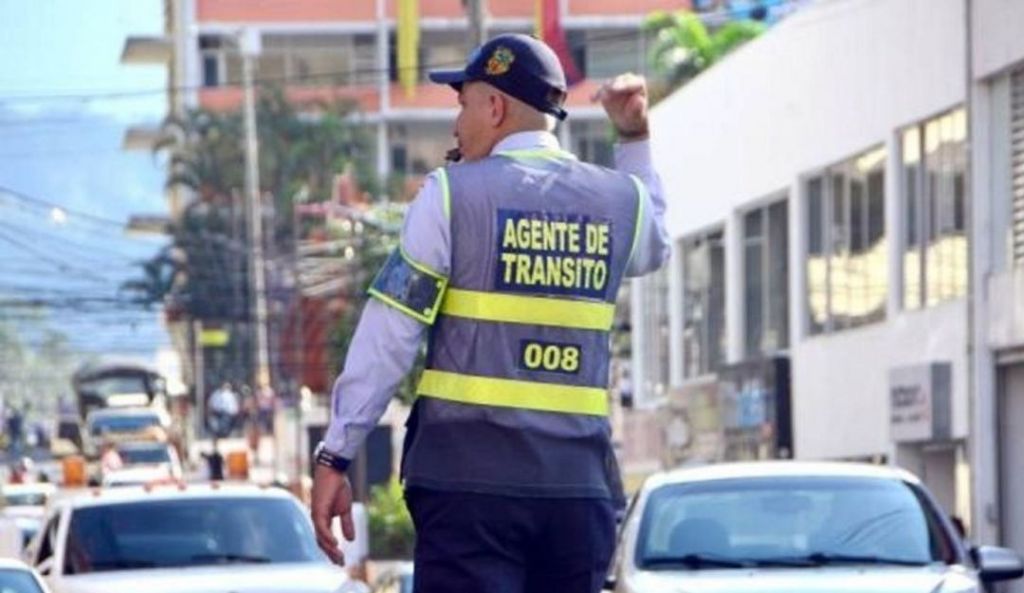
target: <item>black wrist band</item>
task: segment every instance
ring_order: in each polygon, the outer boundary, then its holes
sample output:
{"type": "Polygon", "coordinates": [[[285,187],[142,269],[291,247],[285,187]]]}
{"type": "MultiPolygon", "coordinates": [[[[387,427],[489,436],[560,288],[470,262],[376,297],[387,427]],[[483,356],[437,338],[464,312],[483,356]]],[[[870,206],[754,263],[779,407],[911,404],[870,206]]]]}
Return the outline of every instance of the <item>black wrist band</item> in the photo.
{"type": "Polygon", "coordinates": [[[352,461],[330,452],[326,449],[322,441],[314,451],[314,462],[318,465],[329,467],[339,472],[345,472],[352,461]]]}

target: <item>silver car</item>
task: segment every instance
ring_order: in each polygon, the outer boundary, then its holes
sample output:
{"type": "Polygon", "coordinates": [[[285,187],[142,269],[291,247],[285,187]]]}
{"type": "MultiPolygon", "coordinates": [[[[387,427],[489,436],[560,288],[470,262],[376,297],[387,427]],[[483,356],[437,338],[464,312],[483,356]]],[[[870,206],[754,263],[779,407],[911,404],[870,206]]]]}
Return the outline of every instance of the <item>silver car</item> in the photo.
{"type": "Polygon", "coordinates": [[[625,517],[608,587],[622,593],[788,592],[980,593],[984,583],[1019,578],[1024,572],[1019,556],[1011,550],[991,547],[969,548],[917,478],[899,469],[856,464],[785,462],[760,462],[687,468],[659,474],[647,480],[625,517]]]}

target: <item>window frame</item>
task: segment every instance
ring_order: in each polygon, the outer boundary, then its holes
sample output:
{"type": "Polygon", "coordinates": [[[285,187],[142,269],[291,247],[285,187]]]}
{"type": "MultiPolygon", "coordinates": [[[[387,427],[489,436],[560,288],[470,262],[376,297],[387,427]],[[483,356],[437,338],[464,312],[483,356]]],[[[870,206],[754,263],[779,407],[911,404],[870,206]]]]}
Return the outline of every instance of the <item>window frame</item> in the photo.
{"type": "MultiPolygon", "coordinates": [[[[886,176],[891,175],[888,164],[890,148],[886,142],[877,142],[828,165],[814,169],[800,176],[802,215],[800,219],[803,247],[801,254],[801,263],[803,278],[802,313],[802,337],[809,338],[832,335],[848,330],[867,327],[886,321],[889,307],[883,306],[879,319],[866,318],[858,322],[848,319],[842,322],[833,312],[837,294],[834,289],[834,259],[838,256],[851,257],[857,253],[868,253],[873,245],[866,242],[871,238],[871,175],[881,173],[881,232],[878,241],[887,241],[886,205],[889,198],[886,185],[886,176]],[[811,280],[808,271],[812,250],[811,184],[819,180],[821,187],[819,195],[820,203],[820,255],[825,263],[825,276],[824,280],[826,316],[820,330],[816,330],[811,305],[811,280]],[[860,219],[858,229],[865,242],[855,253],[852,233],[854,228],[852,218],[854,212],[852,196],[853,184],[849,169],[857,166],[857,161],[877,154],[881,154],[880,163],[860,172],[863,182],[860,200],[863,206],[858,213],[860,219]],[[835,193],[837,175],[841,176],[843,218],[836,220],[835,193]],[[837,235],[837,226],[841,232],[837,235]]],[[[890,289],[888,275],[890,253],[886,250],[886,302],[890,289]]]]}
{"type": "MultiPolygon", "coordinates": [[[[966,282],[958,295],[938,295],[933,302],[929,292],[929,245],[942,237],[957,236],[955,232],[943,231],[940,216],[946,215],[956,221],[955,188],[950,196],[933,195],[934,184],[929,171],[927,144],[927,131],[930,124],[940,125],[943,118],[949,117],[956,118],[958,112],[963,112],[964,119],[969,117],[964,104],[956,104],[912,123],[901,127],[897,131],[897,143],[899,154],[899,248],[900,268],[899,305],[901,310],[906,312],[921,311],[966,297],[966,282]],[[906,273],[906,257],[912,253],[916,254],[918,263],[916,304],[909,302],[909,289],[906,273]],[[917,160],[911,173],[905,161],[907,135],[912,132],[916,133],[917,147],[917,160]],[[908,181],[912,178],[914,182],[915,203],[913,213],[909,205],[908,181]],[[937,202],[950,199],[951,212],[942,212],[937,202]],[[909,229],[913,226],[915,244],[911,246],[909,229]]],[[[966,227],[971,198],[964,187],[962,211],[964,227],[959,233],[966,239],[969,231],[966,227]]],[[[964,155],[962,175],[966,178],[967,162],[967,138],[960,142],[964,155]]]]}
{"type": "Polygon", "coordinates": [[[789,329],[791,324],[790,307],[791,303],[790,284],[792,273],[790,266],[790,257],[792,250],[790,235],[793,223],[793,209],[791,208],[790,189],[786,188],[772,193],[747,205],[738,211],[739,244],[742,248],[739,260],[740,269],[742,314],[740,321],[742,350],[745,358],[750,359],[788,352],[792,343],[789,329]],[[765,333],[772,326],[771,265],[774,254],[770,244],[771,210],[779,205],[784,207],[786,224],[784,237],[785,277],[783,294],[785,323],[780,341],[782,345],[772,349],[765,349],[763,342],[765,333]],[[761,240],[761,286],[762,342],[755,351],[749,348],[749,311],[747,305],[747,249],[749,242],[746,226],[747,217],[755,213],[760,213],[761,240]]]}
{"type": "Polygon", "coordinates": [[[681,376],[684,382],[696,381],[715,375],[728,361],[729,354],[727,345],[729,316],[728,307],[728,289],[729,280],[727,266],[727,239],[726,224],[715,224],[678,238],[676,248],[680,256],[678,266],[680,293],[679,297],[682,301],[681,338],[681,376]],[[720,309],[721,313],[720,336],[721,344],[715,357],[710,356],[712,340],[711,331],[711,308],[702,315],[699,331],[698,345],[703,349],[694,372],[690,373],[687,333],[690,309],[687,305],[688,296],[691,292],[687,285],[687,254],[692,244],[705,241],[709,245],[707,253],[708,284],[703,290],[703,302],[710,303],[713,295],[712,251],[715,241],[722,254],[722,284],[720,309]]]}

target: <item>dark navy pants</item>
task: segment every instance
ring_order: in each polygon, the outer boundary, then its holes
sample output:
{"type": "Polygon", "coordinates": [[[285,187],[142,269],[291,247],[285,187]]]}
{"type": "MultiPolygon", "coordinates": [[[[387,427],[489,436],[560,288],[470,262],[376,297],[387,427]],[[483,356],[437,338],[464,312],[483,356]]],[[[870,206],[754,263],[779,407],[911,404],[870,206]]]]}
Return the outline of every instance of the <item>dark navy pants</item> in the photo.
{"type": "Polygon", "coordinates": [[[406,493],[406,499],[416,530],[414,593],[598,593],[605,579],[615,543],[615,517],[611,500],[591,499],[527,498],[409,488],[406,493]]]}

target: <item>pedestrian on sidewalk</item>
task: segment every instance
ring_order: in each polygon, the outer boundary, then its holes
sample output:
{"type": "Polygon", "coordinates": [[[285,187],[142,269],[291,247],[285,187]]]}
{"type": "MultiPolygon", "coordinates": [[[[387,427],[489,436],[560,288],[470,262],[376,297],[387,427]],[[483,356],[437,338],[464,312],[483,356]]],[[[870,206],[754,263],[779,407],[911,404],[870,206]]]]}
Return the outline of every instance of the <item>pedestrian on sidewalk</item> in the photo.
{"type": "Polygon", "coordinates": [[[615,514],[624,504],[619,472],[611,444],[608,411],[609,338],[618,288],[626,277],[650,273],[666,262],[670,249],[663,221],[665,205],[648,146],[647,88],[643,78],[626,74],[606,83],[593,98],[604,106],[618,135],[615,170],[584,163],[558,145],[554,124],[566,117],[567,81],[556,54],[542,42],[524,35],[500,35],[473,52],[465,69],[430,73],[431,80],[454,87],[461,107],[454,127],[461,161],[431,173],[407,212],[400,244],[377,275],[333,393],[332,418],[326,437],[317,449],[312,512],[319,547],[337,563],[343,560],[330,529],[332,517],[340,516],[344,537],[354,538],[347,466],[384,411],[398,383],[411,368],[425,333],[430,333],[428,358],[408,424],[403,465],[407,504],[416,527],[414,590],[418,593],[596,593],[602,586],[614,547],[615,514]]]}
{"type": "Polygon", "coordinates": [[[240,412],[240,404],[238,395],[234,390],[230,382],[226,382],[212,393],[209,400],[209,427],[216,438],[222,438],[230,436],[233,432],[240,412]]]}

